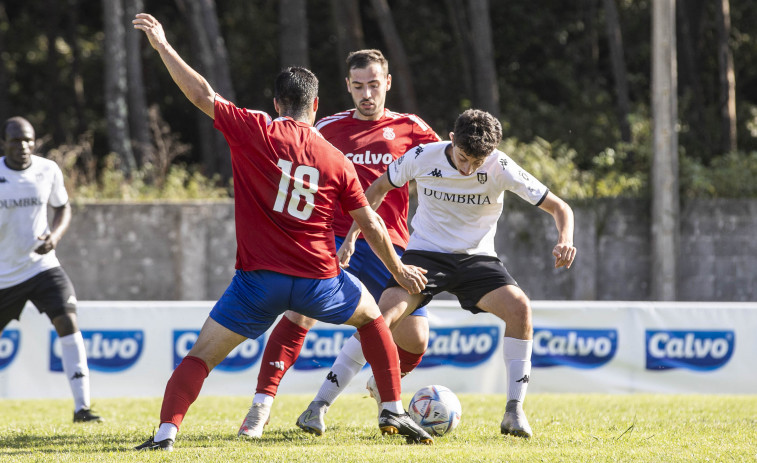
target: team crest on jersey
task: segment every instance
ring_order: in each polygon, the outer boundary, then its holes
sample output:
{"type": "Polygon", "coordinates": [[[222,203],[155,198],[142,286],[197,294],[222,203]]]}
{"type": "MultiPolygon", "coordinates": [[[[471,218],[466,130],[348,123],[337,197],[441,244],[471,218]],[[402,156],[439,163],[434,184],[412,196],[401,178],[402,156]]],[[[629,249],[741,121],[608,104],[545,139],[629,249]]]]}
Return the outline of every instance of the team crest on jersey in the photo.
{"type": "Polygon", "coordinates": [[[393,128],[389,127],[383,129],[383,137],[388,140],[392,140],[395,139],[396,135],[394,132],[393,128]]]}
{"type": "Polygon", "coordinates": [[[487,180],[487,173],[483,172],[484,173],[477,173],[477,178],[480,184],[485,184],[487,180]]]}

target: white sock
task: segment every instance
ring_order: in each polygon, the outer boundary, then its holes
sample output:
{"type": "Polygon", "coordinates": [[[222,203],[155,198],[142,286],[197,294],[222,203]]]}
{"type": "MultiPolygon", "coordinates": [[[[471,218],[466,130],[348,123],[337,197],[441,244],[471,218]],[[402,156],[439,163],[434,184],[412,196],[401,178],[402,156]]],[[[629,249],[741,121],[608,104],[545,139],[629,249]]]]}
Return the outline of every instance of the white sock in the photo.
{"type": "Polygon", "coordinates": [[[174,424],[170,423],[161,423],[161,424],[153,439],[154,442],[159,442],[169,438],[175,441],[178,429],[174,424]]]}
{"type": "Polygon", "coordinates": [[[60,341],[62,352],[62,361],[64,373],[66,374],[73,395],[75,406],[75,411],[90,408],[90,392],[89,373],[86,355],[86,351],[81,332],[77,332],[66,336],[60,337],[60,341]]]}
{"type": "Polygon", "coordinates": [[[266,394],[260,393],[256,393],[253,400],[253,404],[258,403],[262,403],[271,406],[275,398],[271,396],[266,394]]]}
{"type": "Polygon", "coordinates": [[[509,337],[505,337],[503,344],[504,359],[507,372],[508,382],[508,390],[507,394],[508,400],[516,400],[522,403],[525,398],[531,371],[531,364],[532,344],[532,340],[523,340],[509,337]]]}
{"type": "Polygon", "coordinates": [[[320,389],[314,399],[314,401],[324,401],[331,405],[354,377],[362,368],[367,362],[363,354],[361,343],[356,337],[352,336],[345,343],[337,357],[320,389]]]}
{"type": "Polygon", "coordinates": [[[401,400],[400,401],[388,402],[382,402],[381,405],[382,410],[388,410],[396,414],[401,414],[405,413],[401,400]]]}

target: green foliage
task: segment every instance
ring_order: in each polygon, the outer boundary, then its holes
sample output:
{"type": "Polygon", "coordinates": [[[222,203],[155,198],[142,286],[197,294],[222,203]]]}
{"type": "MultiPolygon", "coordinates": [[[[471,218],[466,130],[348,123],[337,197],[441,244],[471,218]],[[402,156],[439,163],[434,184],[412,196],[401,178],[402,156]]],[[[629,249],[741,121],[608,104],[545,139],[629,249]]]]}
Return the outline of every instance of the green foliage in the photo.
{"type": "Polygon", "coordinates": [[[745,153],[736,151],[714,159],[708,167],[702,161],[682,157],[680,167],[681,196],[689,198],[701,197],[724,198],[753,198],[757,197],[757,156],[757,152],[745,153]]]}
{"type": "MultiPolygon", "coordinates": [[[[130,462],[160,461],[183,462],[211,461],[216,462],[393,462],[594,461],[604,462],[753,461],[755,457],[754,437],[757,432],[757,396],[683,395],[530,394],[526,403],[526,411],[535,434],[530,440],[500,435],[499,424],[507,401],[504,395],[480,394],[459,394],[463,410],[461,424],[450,434],[436,439],[433,446],[409,446],[398,436],[381,436],[376,424],[376,403],[365,395],[345,394],[330,409],[327,416],[328,430],[323,436],[317,437],[302,432],[293,424],[312,396],[302,395],[279,395],[273,406],[271,420],[260,440],[237,439],[236,431],[249,406],[250,397],[213,397],[201,395],[187,414],[172,454],[160,452],[137,452],[132,449],[152,435],[160,410],[160,398],[119,398],[95,400],[94,407],[107,421],[96,424],[72,424],[71,400],[3,400],[0,409],[0,460],[20,463],[45,461],[130,462]]],[[[411,395],[403,394],[405,404],[411,395]]]]}

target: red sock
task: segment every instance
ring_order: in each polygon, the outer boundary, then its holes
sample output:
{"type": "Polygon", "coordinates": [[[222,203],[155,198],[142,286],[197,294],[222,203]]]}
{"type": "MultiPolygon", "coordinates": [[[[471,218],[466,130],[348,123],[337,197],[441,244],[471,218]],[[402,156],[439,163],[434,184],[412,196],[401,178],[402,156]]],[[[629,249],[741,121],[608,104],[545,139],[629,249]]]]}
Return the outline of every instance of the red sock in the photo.
{"type": "Polygon", "coordinates": [[[357,329],[360,335],[363,354],[372,368],[379,392],[383,402],[399,401],[401,392],[398,354],[389,329],[383,317],[379,316],[378,318],[357,329]]]}
{"type": "Polygon", "coordinates": [[[272,332],[264,350],[258,377],[256,392],[265,394],[275,397],[280,382],[287,370],[291,367],[298,357],[308,330],[292,322],[287,317],[283,317],[272,332]]]}
{"type": "Polygon", "coordinates": [[[166,386],[160,416],[161,423],[171,423],[179,428],[187,411],[191,404],[197,399],[205,379],[209,375],[209,370],[204,361],[199,358],[191,356],[186,356],[174,371],[166,386]]]}
{"type": "Polygon", "coordinates": [[[408,352],[397,345],[397,349],[400,363],[400,372],[402,377],[414,370],[418,365],[420,363],[425,352],[419,354],[408,352]]]}

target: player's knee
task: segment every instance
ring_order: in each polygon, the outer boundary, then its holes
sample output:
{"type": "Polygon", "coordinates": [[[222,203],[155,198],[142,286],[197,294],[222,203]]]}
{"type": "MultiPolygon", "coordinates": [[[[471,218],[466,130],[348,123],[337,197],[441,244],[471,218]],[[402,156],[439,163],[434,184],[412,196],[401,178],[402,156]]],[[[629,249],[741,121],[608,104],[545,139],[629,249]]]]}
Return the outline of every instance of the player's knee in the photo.
{"type": "Polygon", "coordinates": [[[64,313],[51,318],[51,321],[59,337],[63,337],[72,334],[76,333],[78,331],[78,327],[75,313],[64,313]]]}

